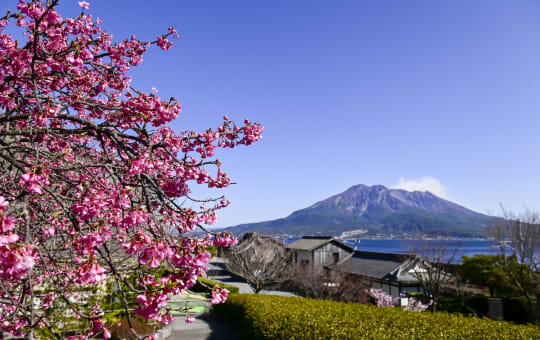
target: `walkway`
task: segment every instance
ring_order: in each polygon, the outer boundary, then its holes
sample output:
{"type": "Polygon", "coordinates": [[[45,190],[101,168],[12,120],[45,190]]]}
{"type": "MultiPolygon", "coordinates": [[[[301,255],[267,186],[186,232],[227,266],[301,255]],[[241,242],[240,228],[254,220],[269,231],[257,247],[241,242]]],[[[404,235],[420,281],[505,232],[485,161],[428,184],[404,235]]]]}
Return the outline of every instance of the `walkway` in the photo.
{"type": "MultiPolygon", "coordinates": [[[[239,293],[253,294],[254,292],[246,281],[240,277],[236,275],[230,273],[226,268],[225,263],[225,259],[221,258],[213,258],[207,265],[208,269],[207,274],[210,279],[233,285],[239,287],[239,293]]],[[[285,291],[273,290],[262,290],[260,294],[274,295],[289,296],[297,296],[290,292],[285,291]]]]}
{"type": "MultiPolygon", "coordinates": [[[[185,316],[180,315],[176,316],[176,320],[172,324],[168,326],[166,331],[162,333],[161,338],[158,334],[158,339],[177,340],[231,340],[242,339],[240,333],[227,324],[213,319],[206,314],[193,314],[196,321],[188,325],[185,321],[185,316]]],[[[239,292],[250,294],[254,292],[250,287],[243,279],[228,272],[225,266],[223,258],[214,258],[209,262],[207,274],[210,279],[233,285],[239,287],[239,292]]],[[[293,293],[281,291],[270,291],[262,290],[261,294],[279,295],[286,296],[296,296],[293,293]]]]}
{"type": "Polygon", "coordinates": [[[205,314],[201,314],[195,318],[195,322],[189,324],[185,323],[185,317],[177,317],[177,320],[172,325],[172,335],[166,339],[182,340],[197,340],[201,339],[216,340],[231,340],[242,339],[241,335],[228,324],[215,320],[209,317],[205,314]]]}

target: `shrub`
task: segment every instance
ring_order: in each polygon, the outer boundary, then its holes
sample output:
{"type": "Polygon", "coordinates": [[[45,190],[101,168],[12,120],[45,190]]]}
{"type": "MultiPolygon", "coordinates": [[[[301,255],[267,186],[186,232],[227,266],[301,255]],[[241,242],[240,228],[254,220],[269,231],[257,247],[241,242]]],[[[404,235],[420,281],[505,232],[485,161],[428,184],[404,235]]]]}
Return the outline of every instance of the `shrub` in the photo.
{"type": "MultiPolygon", "coordinates": [[[[465,315],[487,316],[489,308],[488,305],[488,296],[473,296],[471,297],[452,297],[439,299],[437,310],[441,312],[454,313],[459,313],[465,315]]],[[[503,314],[504,320],[516,323],[523,324],[534,321],[530,319],[531,314],[524,299],[516,298],[503,298],[503,314]]]]}
{"type": "Polygon", "coordinates": [[[441,312],[454,313],[460,313],[466,315],[487,316],[489,307],[488,306],[488,296],[472,296],[470,297],[451,297],[443,298],[439,299],[437,310],[441,312]]]}
{"type": "Polygon", "coordinates": [[[228,284],[202,277],[199,276],[198,279],[197,283],[190,289],[195,292],[199,292],[210,293],[212,289],[215,285],[219,285],[219,286],[228,290],[231,294],[235,293],[239,293],[239,288],[236,286],[228,284]]]}
{"type": "Polygon", "coordinates": [[[532,322],[532,314],[526,301],[524,298],[503,298],[503,314],[505,320],[517,323],[525,323],[532,322]]]}
{"type": "Polygon", "coordinates": [[[218,252],[218,247],[214,245],[208,247],[206,247],[206,251],[210,253],[212,257],[213,257],[217,256],[218,252]]]}
{"type": "MultiPolygon", "coordinates": [[[[458,313],[466,315],[474,314],[472,310],[467,308],[466,297],[453,297],[451,298],[443,298],[439,299],[438,304],[438,311],[441,312],[454,313],[458,313]]],[[[484,312],[483,315],[487,315],[484,312]]]]}
{"type": "Polygon", "coordinates": [[[259,295],[236,294],[229,297],[225,304],[214,306],[212,312],[217,317],[237,323],[244,333],[245,338],[252,339],[441,339],[536,339],[540,338],[540,327],[532,325],[516,325],[505,322],[463,316],[459,314],[410,312],[392,308],[378,308],[374,306],[305,298],[259,295]]]}

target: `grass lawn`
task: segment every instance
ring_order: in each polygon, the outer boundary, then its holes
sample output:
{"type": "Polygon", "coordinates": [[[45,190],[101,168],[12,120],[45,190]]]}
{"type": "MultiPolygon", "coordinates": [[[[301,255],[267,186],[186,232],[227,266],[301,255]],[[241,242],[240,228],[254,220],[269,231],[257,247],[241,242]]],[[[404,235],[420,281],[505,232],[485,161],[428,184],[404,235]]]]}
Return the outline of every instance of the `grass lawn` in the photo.
{"type": "Polygon", "coordinates": [[[192,293],[184,290],[181,295],[171,295],[170,300],[167,307],[172,309],[171,312],[172,315],[184,315],[187,313],[185,311],[187,307],[189,313],[203,313],[207,311],[207,300],[204,293],[192,293]]]}

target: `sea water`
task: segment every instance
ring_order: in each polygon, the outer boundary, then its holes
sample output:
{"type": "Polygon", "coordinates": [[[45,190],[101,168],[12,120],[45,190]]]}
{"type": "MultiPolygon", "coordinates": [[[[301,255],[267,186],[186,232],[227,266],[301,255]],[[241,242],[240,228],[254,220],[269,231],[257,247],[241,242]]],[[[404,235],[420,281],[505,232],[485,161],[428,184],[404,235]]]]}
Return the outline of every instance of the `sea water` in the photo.
{"type": "MultiPolygon", "coordinates": [[[[387,253],[413,253],[412,249],[419,244],[418,240],[415,246],[415,240],[383,239],[350,239],[341,241],[358,250],[387,253]]],[[[452,262],[457,263],[461,262],[461,256],[473,256],[477,254],[495,255],[500,253],[500,249],[493,240],[463,239],[465,240],[450,240],[444,244],[448,247],[446,252],[447,254],[455,252],[452,262]]],[[[286,240],[287,244],[299,239],[297,238],[290,238],[286,240]]],[[[429,241],[424,241],[429,246],[429,241]]]]}

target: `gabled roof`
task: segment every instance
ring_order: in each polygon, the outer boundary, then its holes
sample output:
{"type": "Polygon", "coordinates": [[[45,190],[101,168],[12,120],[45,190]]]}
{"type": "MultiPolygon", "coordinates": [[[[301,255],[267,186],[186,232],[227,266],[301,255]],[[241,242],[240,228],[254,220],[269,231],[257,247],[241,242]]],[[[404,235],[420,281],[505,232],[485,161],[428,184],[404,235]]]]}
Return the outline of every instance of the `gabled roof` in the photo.
{"type": "Polygon", "coordinates": [[[290,249],[301,250],[312,250],[318,248],[323,245],[331,241],[333,237],[308,237],[304,236],[303,238],[295,241],[287,245],[286,248],[290,249]]]}
{"type": "Polygon", "coordinates": [[[398,281],[418,281],[418,279],[412,274],[409,271],[417,261],[417,257],[413,255],[389,253],[382,253],[362,251],[355,251],[352,256],[343,261],[337,268],[342,271],[374,278],[398,281]]]}
{"type": "Polygon", "coordinates": [[[334,242],[335,243],[343,248],[349,249],[351,251],[355,250],[353,248],[340,241],[336,239],[331,236],[303,236],[303,238],[298,240],[291,243],[286,246],[287,249],[309,251],[319,248],[324,245],[328,243],[334,242]]]}

